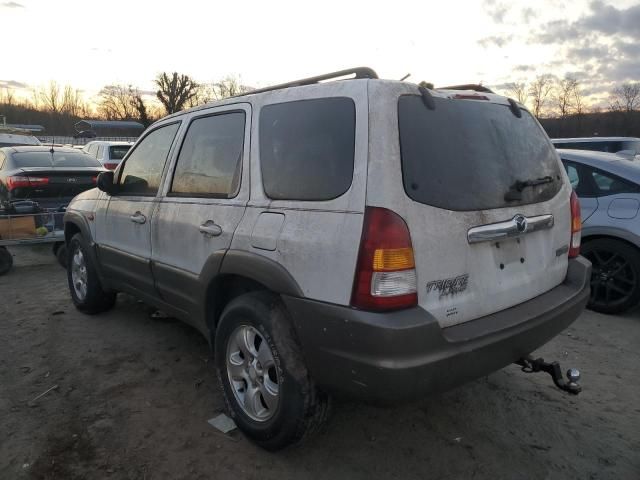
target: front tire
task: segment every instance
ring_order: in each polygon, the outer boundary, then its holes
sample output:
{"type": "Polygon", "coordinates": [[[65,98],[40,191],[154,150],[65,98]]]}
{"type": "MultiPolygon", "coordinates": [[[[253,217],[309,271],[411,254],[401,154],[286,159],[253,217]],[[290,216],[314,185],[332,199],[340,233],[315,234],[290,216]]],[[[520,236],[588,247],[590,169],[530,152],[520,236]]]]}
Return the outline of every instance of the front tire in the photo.
{"type": "Polygon", "coordinates": [[[96,314],[108,310],[114,306],[116,299],[116,292],[104,290],[102,286],[90,253],[89,247],[82,235],[78,233],[74,235],[69,243],[67,258],[67,275],[69,288],[73,302],[77,309],[88,314],[96,314]]]}
{"type": "Polygon", "coordinates": [[[640,298],[640,250],[622,241],[610,238],[601,238],[586,242],[581,249],[581,254],[592,262],[591,295],[588,308],[601,313],[610,314],[621,313],[637,305],[640,298]]]}
{"type": "Polygon", "coordinates": [[[316,432],[328,416],[329,398],[316,388],[307,369],[287,313],[279,298],[267,292],[252,292],[236,298],[225,308],[215,333],[215,354],[217,374],[223,391],[228,412],[242,432],[253,441],[267,450],[275,451],[298,442],[316,432]]]}

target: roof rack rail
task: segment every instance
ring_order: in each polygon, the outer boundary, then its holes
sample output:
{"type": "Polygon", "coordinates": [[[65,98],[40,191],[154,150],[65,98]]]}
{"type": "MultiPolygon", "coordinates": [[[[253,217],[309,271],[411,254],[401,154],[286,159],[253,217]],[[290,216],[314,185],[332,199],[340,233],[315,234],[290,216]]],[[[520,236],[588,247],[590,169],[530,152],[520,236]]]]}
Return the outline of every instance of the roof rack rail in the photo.
{"type": "Polygon", "coordinates": [[[482,85],[476,84],[465,84],[459,85],[441,87],[436,88],[439,90],[470,90],[479,92],[490,93],[495,93],[490,89],[482,85]]]}
{"type": "Polygon", "coordinates": [[[357,67],[355,68],[347,69],[302,79],[250,91],[237,95],[237,97],[276,90],[292,87],[316,84],[322,81],[353,75],[353,79],[377,79],[379,78],[376,72],[372,69],[368,67],[357,67]]]}

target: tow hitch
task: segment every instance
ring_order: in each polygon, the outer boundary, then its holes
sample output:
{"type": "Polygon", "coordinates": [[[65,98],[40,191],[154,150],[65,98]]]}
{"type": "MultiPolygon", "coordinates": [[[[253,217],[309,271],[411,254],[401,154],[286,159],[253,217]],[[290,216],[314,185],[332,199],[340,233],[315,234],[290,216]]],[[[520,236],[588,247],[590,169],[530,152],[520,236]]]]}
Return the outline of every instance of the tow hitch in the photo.
{"type": "Polygon", "coordinates": [[[546,362],[541,358],[534,359],[529,356],[521,358],[514,363],[521,366],[521,371],[528,373],[545,372],[549,374],[558,388],[571,394],[578,395],[581,391],[581,386],[577,383],[580,379],[580,374],[579,370],[575,368],[571,368],[567,370],[566,374],[568,381],[564,381],[560,365],[556,360],[550,363],[546,362]]]}

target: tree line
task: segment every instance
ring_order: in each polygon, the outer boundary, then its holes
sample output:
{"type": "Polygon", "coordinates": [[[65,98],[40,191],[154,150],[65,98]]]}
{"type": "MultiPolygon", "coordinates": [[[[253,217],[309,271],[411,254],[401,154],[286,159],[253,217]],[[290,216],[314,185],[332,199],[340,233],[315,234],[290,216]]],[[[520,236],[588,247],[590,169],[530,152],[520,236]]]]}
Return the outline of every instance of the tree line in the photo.
{"type": "MultiPolygon", "coordinates": [[[[29,98],[17,97],[12,89],[6,88],[0,91],[0,115],[6,116],[8,123],[43,125],[49,135],[69,135],[74,133],[74,124],[81,119],[134,120],[147,126],[161,117],[185,109],[250,91],[250,87],[243,84],[238,77],[228,76],[212,83],[199,83],[191,76],[175,72],[161,72],[154,79],[155,92],[144,92],[132,85],[114,84],[104,86],[94,98],[89,99],[84,96],[83,92],[69,85],[59,85],[55,80],[44,86],[32,90],[29,98]]],[[[531,113],[538,118],[551,137],[592,136],[640,136],[640,82],[620,84],[612,90],[606,107],[589,105],[582,83],[574,77],[558,78],[552,75],[541,75],[528,82],[513,82],[502,86],[501,92],[527,106],[531,113]]]]}
{"type": "Polygon", "coordinates": [[[606,107],[599,105],[588,105],[582,84],[574,77],[557,78],[551,75],[541,75],[529,82],[514,82],[506,85],[502,92],[528,107],[532,114],[538,118],[550,137],[615,136],[640,136],[640,83],[636,82],[620,84],[610,92],[606,107]]]}
{"type": "Polygon", "coordinates": [[[238,77],[228,76],[212,83],[199,83],[190,76],[176,72],[161,72],[154,79],[155,90],[152,95],[132,85],[114,84],[104,86],[94,98],[86,98],[82,91],[69,85],[61,85],[54,81],[40,87],[32,89],[30,98],[18,97],[12,89],[6,88],[0,90],[0,116],[5,116],[9,124],[34,124],[44,126],[47,133],[53,135],[70,135],[75,132],[74,124],[83,119],[124,120],[137,121],[147,126],[162,117],[185,109],[250,91],[251,88],[241,83],[238,77]]]}

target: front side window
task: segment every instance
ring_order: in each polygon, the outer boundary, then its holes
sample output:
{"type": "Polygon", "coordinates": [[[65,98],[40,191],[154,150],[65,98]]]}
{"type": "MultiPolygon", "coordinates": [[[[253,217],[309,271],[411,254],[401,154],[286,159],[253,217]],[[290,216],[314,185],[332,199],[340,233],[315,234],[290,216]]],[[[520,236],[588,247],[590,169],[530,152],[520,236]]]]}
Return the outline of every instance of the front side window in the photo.
{"type": "Polygon", "coordinates": [[[577,190],[579,185],[579,177],[577,168],[575,166],[566,164],[565,167],[568,176],[570,181],[571,187],[575,190],[577,190]]]}
{"type": "Polygon", "coordinates": [[[289,102],[265,106],[260,113],[260,161],[264,191],[268,197],[274,199],[323,201],[337,198],[349,189],[353,177],[355,133],[355,104],[351,98],[337,97],[289,102]]]}
{"type": "Polygon", "coordinates": [[[230,198],[235,196],[239,190],[244,140],[245,118],[245,112],[231,112],[196,119],[192,121],[189,127],[179,154],[172,184],[170,195],[185,196],[208,196],[220,198],[230,198]]]}
{"type": "Polygon", "coordinates": [[[123,194],[140,195],[155,195],[158,191],[164,167],[169,151],[179,127],[179,123],[174,123],[157,128],[142,139],[128,158],[120,175],[119,192],[123,194]]]}

